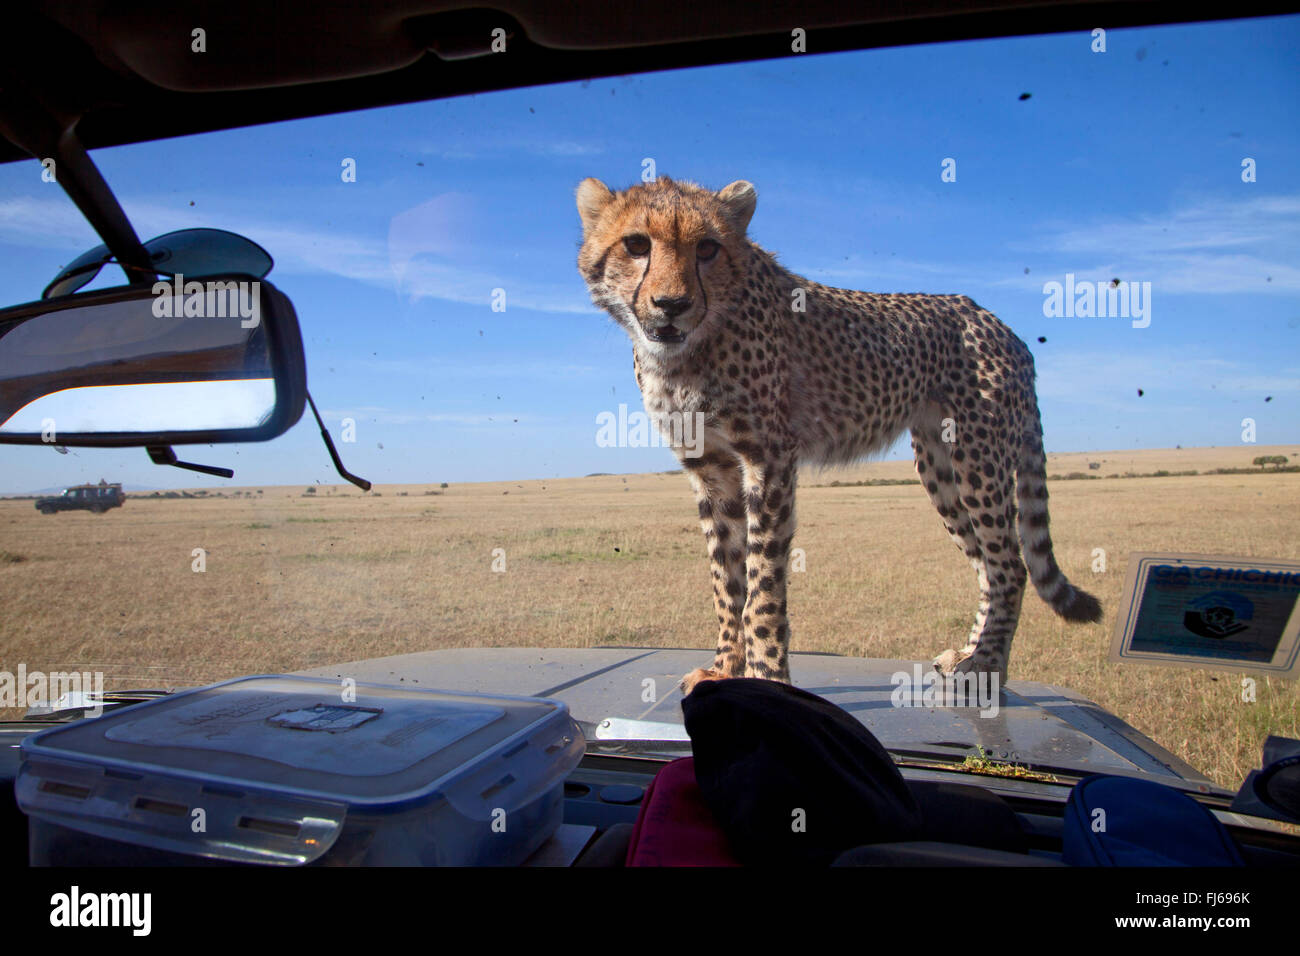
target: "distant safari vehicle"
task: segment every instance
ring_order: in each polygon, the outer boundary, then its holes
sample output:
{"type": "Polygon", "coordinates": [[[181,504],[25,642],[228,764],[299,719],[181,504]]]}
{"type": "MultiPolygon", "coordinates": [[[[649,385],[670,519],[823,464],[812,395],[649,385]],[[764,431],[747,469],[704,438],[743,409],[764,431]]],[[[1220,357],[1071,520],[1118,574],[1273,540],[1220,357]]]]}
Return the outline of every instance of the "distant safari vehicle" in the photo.
{"type": "Polygon", "coordinates": [[[53,514],[58,511],[67,510],[88,510],[96,514],[101,514],[113,507],[120,507],[125,499],[121,484],[101,481],[98,485],[92,484],[73,486],[66,489],[60,495],[41,498],[36,501],[35,507],[44,514],[53,514]]]}

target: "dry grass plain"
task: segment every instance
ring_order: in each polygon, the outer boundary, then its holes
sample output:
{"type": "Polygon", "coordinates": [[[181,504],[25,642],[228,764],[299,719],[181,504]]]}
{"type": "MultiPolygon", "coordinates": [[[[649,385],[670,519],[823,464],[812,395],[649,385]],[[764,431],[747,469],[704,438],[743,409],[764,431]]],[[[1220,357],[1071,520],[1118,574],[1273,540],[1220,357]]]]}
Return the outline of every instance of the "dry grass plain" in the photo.
{"type": "MultiPolygon", "coordinates": [[[[459,646],[712,646],[714,634],[708,567],[688,482],[681,474],[653,474],[459,485],[382,486],[366,496],[350,486],[252,488],[247,498],[135,499],[102,517],[79,512],[42,517],[28,500],[0,500],[0,670],[101,670],[112,687],[197,685],[247,673],[286,671],[375,656],[459,646]],[[191,570],[194,548],[206,549],[206,571],[191,570]],[[506,572],[492,571],[493,550],[504,549],[506,572]]],[[[1130,551],[1164,550],[1300,559],[1300,473],[1056,481],[1049,485],[1057,560],[1072,579],[1098,595],[1108,613],[1100,625],[1066,625],[1030,592],[1011,660],[1011,676],[1069,686],[1108,708],[1225,786],[1235,789],[1257,762],[1267,733],[1300,736],[1298,683],[1260,678],[1257,703],[1240,701],[1240,675],[1224,672],[1110,664],[1106,658],[1130,551]],[[1091,572],[1092,550],[1101,547],[1109,557],[1106,573],[1091,572]]],[[[885,462],[801,475],[797,545],[806,552],[806,572],[791,575],[790,612],[795,650],[922,660],[963,642],[978,603],[975,579],[918,485],[829,487],[830,482],[913,476],[910,462],[885,462]]],[[[1235,447],[1049,456],[1049,474],[1087,471],[1088,460],[1103,463],[1097,474],[1245,467],[1256,454],[1300,454],[1300,447],[1235,447]]]]}

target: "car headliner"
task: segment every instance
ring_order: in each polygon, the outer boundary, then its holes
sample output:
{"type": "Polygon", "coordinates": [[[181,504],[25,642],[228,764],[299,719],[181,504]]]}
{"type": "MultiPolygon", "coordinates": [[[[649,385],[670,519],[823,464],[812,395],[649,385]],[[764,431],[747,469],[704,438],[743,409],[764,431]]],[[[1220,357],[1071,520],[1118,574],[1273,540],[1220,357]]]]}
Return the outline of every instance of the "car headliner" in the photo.
{"type": "Polygon", "coordinates": [[[57,136],[73,130],[87,149],[393,104],[561,81],[792,55],[791,30],[802,27],[811,53],[973,38],[1288,13],[1285,3],[1246,1],[1213,9],[1166,2],[1074,2],[1063,0],[870,0],[848,3],[843,0],[716,0],[708,4],[667,0],[645,7],[594,0],[501,0],[466,10],[464,0],[376,0],[361,4],[324,0],[278,0],[273,4],[205,0],[177,5],[87,0],[41,0],[5,10],[5,30],[0,35],[0,163],[31,158],[11,130],[38,118],[57,136]],[[508,38],[506,55],[491,55],[487,43],[498,26],[508,38]],[[192,30],[204,30],[205,52],[192,52],[192,30]]]}

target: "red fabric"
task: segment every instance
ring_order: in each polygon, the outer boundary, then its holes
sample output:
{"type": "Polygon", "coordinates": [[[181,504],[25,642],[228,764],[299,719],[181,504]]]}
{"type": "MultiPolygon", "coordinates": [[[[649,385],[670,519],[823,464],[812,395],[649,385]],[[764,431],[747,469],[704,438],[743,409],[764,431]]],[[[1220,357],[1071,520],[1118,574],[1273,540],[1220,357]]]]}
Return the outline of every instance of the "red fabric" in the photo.
{"type": "Polygon", "coordinates": [[[628,850],[626,865],[630,867],[673,866],[740,866],[728,847],[725,835],[718,827],[696,783],[693,757],[675,760],[663,768],[647,790],[628,850]]]}

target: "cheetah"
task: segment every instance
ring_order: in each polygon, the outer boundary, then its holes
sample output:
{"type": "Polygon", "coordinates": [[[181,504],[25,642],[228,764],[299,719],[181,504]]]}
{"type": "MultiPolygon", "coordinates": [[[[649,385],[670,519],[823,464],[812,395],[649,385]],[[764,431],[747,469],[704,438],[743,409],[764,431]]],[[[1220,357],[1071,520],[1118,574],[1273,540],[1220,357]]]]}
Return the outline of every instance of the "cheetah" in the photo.
{"type": "Polygon", "coordinates": [[[1056,613],[1072,622],[1098,622],[1103,611],[1095,597],[1071,585],[1055,561],[1049,530],[1045,461],[1033,359],[1027,347],[1004,323],[963,295],[869,293],[828,287],[793,274],[746,235],[757,202],[755,187],[742,179],[715,193],[692,183],[662,177],[617,193],[590,177],[576,189],[582,236],[577,264],[595,303],[624,328],[634,343],[634,371],[648,415],[661,425],[677,414],[704,422],[704,434],[690,453],[677,441],[675,451],[692,484],[710,559],[718,638],[713,666],[694,670],[681,681],[686,694],[701,680],[751,676],[788,683],[787,560],[795,530],[795,490],[798,464],[847,464],[887,449],[906,428],[911,432],[916,471],[951,536],[975,568],[982,597],[965,648],[941,653],[931,665],[942,673],[996,673],[1004,681],[1027,578],[1056,613]]]}

